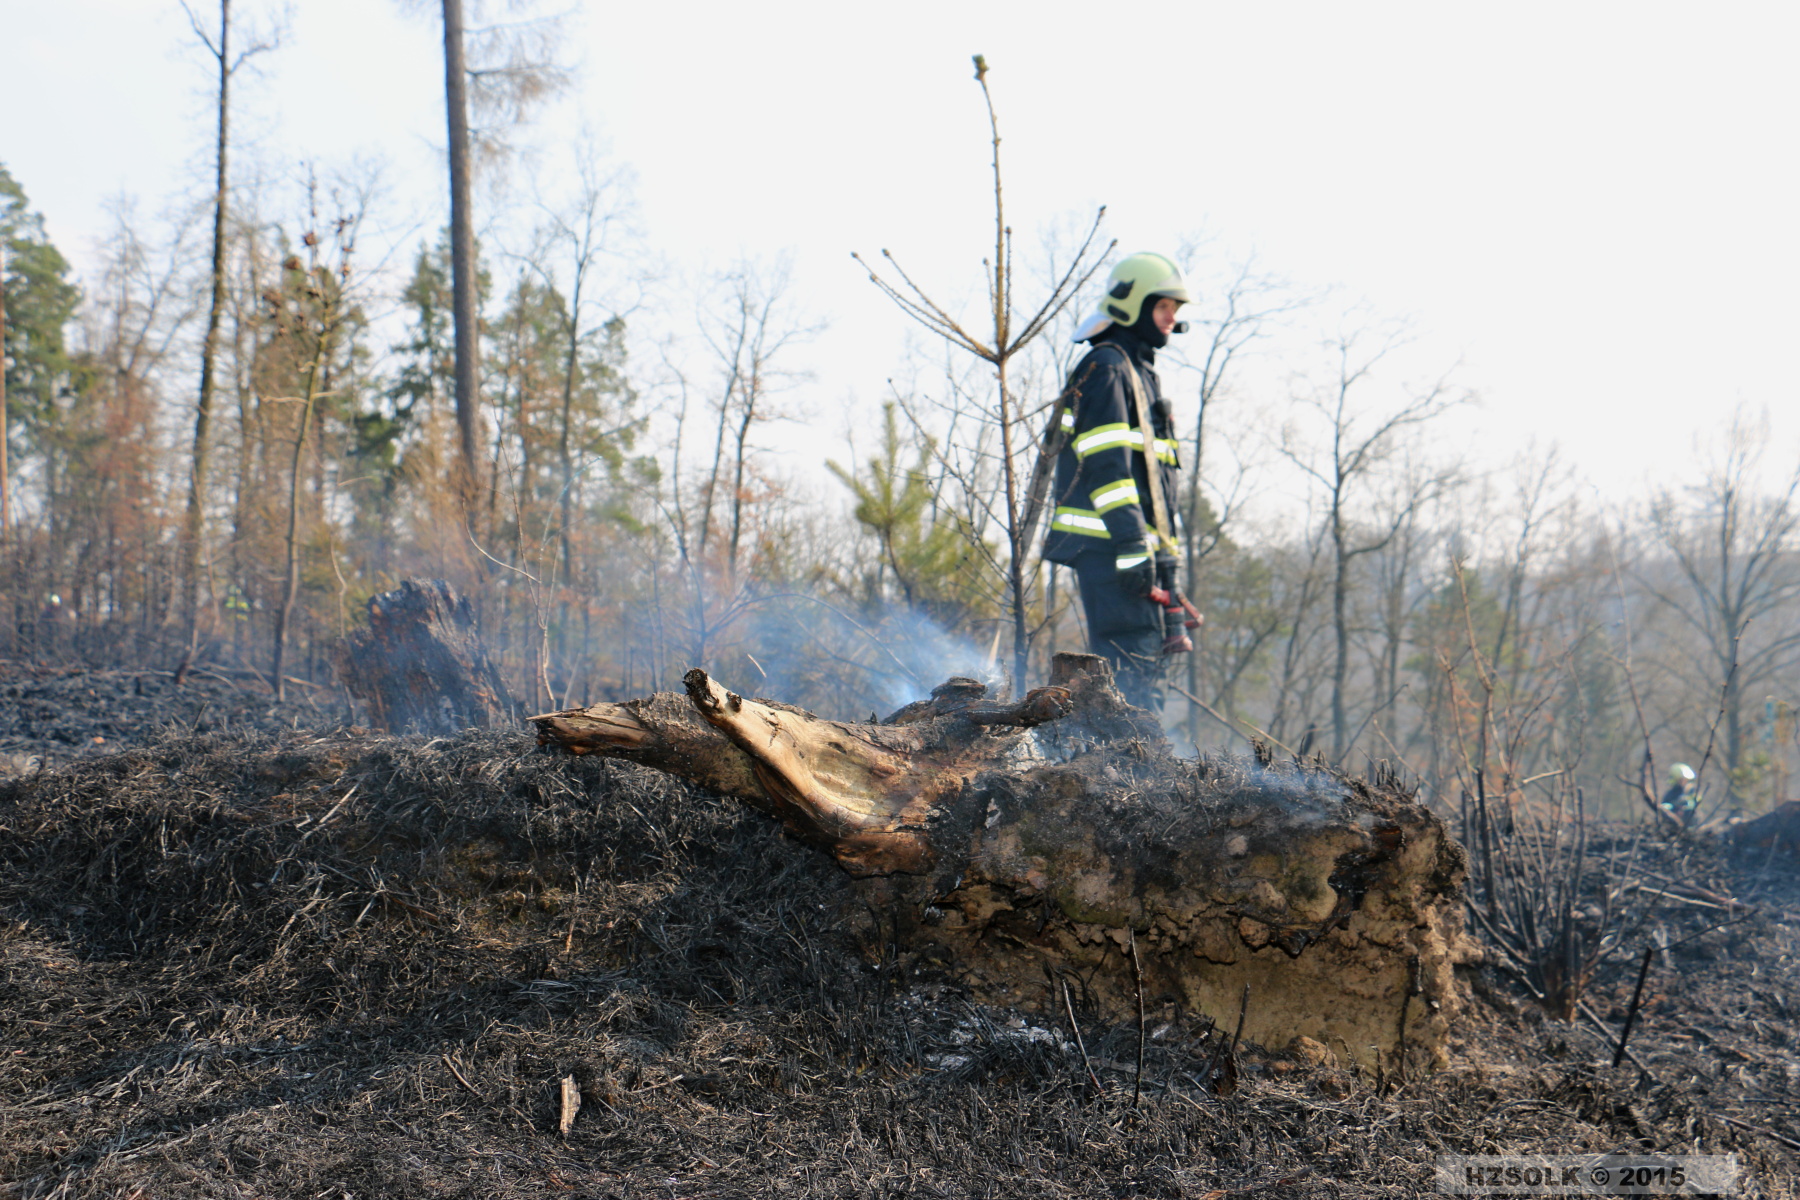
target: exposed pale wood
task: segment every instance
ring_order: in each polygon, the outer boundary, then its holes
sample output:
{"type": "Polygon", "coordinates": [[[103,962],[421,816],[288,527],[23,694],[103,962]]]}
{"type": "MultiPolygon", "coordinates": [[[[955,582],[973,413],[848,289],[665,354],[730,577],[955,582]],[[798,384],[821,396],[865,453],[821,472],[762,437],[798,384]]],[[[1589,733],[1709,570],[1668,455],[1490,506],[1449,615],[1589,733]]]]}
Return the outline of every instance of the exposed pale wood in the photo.
{"type": "Polygon", "coordinates": [[[580,1091],[574,1075],[567,1075],[560,1080],[560,1106],[559,1127],[560,1135],[566,1139],[569,1135],[582,1103],[580,1091]]]}

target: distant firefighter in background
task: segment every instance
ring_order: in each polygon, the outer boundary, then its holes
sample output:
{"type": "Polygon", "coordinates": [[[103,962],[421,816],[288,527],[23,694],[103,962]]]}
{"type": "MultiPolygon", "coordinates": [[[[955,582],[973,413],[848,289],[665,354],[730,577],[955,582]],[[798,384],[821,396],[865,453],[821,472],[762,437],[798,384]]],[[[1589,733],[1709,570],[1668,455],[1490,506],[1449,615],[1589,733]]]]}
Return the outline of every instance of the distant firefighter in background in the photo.
{"type": "Polygon", "coordinates": [[[1660,807],[1686,828],[1694,823],[1702,796],[1697,784],[1696,772],[1687,763],[1675,763],[1669,771],[1669,784],[1660,801],[1660,807]]]}

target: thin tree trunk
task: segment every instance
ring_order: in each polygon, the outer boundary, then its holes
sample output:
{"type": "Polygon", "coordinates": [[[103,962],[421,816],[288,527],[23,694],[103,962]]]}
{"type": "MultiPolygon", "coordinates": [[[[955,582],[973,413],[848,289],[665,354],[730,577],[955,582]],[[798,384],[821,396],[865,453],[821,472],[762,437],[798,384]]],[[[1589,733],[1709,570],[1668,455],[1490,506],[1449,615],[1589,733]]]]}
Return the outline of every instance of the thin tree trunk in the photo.
{"type": "Polygon", "coordinates": [[[1404,639],[1404,604],[1407,575],[1402,571],[1391,585],[1388,598],[1388,634],[1382,663],[1383,679],[1381,704],[1384,710],[1397,709],[1399,689],[1399,669],[1404,639]]]}
{"type": "Polygon", "coordinates": [[[465,512],[473,509],[478,495],[477,423],[478,343],[474,239],[472,222],[470,144],[463,24],[462,0],[443,0],[446,98],[450,177],[455,407],[460,449],[459,483],[465,512]]]}
{"type": "Polygon", "coordinates": [[[995,365],[999,391],[999,410],[1009,546],[1009,585],[1013,622],[1013,692],[1022,696],[1026,689],[1029,636],[1027,625],[1027,596],[1024,577],[1024,560],[1030,548],[1023,540],[1016,471],[1012,447],[1012,419],[1007,397],[1007,360],[1003,358],[995,365]]]}
{"type": "MultiPolygon", "coordinates": [[[[568,316],[568,338],[561,401],[561,420],[558,449],[561,477],[558,495],[559,515],[559,545],[561,565],[561,587],[558,597],[566,597],[576,577],[573,543],[574,495],[574,474],[572,448],[572,418],[573,396],[579,371],[580,318],[584,265],[578,262],[573,283],[568,316]]],[[[561,661],[569,662],[569,613],[567,600],[558,598],[558,652],[561,661]]],[[[584,622],[583,645],[584,660],[587,650],[586,627],[584,622]]]]}
{"type": "Polygon", "coordinates": [[[995,248],[990,286],[990,298],[994,334],[992,362],[995,368],[1009,555],[1008,586],[1013,622],[1013,688],[1016,695],[1025,694],[1029,641],[1023,561],[1030,549],[1023,524],[1013,444],[1012,411],[1009,404],[1007,368],[1009,358],[1011,286],[1010,231],[1005,218],[997,116],[985,78],[987,68],[984,58],[975,56],[976,80],[981,87],[990,122],[995,223],[995,248]]]}
{"type": "MultiPolygon", "coordinates": [[[[1208,403],[1207,388],[1201,388],[1195,424],[1195,446],[1194,459],[1187,482],[1184,528],[1184,587],[1189,597],[1199,594],[1201,482],[1205,425],[1208,403]]],[[[1188,693],[1201,696],[1201,656],[1198,646],[1186,656],[1185,670],[1188,693]]],[[[1187,726],[1190,743],[1198,747],[1202,713],[1196,705],[1189,701],[1187,726]]]]}
{"type": "Polygon", "coordinates": [[[560,544],[564,583],[572,582],[576,575],[572,539],[573,509],[572,405],[579,365],[579,327],[582,278],[578,267],[573,289],[568,324],[568,338],[561,401],[561,424],[559,440],[559,454],[561,473],[559,496],[560,516],[560,544]]]}
{"type": "Polygon", "coordinates": [[[722,402],[715,442],[715,453],[708,480],[705,486],[700,534],[697,545],[698,557],[703,560],[710,537],[713,513],[722,462],[725,434],[729,424],[729,413],[728,406],[732,390],[728,387],[725,398],[722,402]]]}
{"type": "Polygon", "coordinates": [[[735,438],[734,482],[732,500],[732,523],[728,554],[729,575],[735,580],[741,539],[745,464],[747,436],[754,419],[760,384],[760,369],[753,373],[748,385],[744,389],[744,407],[735,438]]]}
{"type": "Polygon", "coordinates": [[[1334,508],[1333,519],[1334,566],[1333,593],[1333,624],[1336,643],[1332,683],[1333,763],[1341,763],[1348,749],[1348,726],[1345,698],[1349,660],[1349,641],[1347,607],[1349,558],[1345,550],[1341,516],[1334,508]]]}
{"type": "Polygon", "coordinates": [[[233,65],[229,57],[230,0],[220,0],[220,35],[216,53],[219,66],[219,80],[215,166],[214,222],[211,267],[211,293],[206,330],[202,344],[201,375],[194,431],[190,485],[182,542],[182,575],[188,655],[194,654],[198,633],[200,586],[199,574],[200,546],[204,531],[204,504],[209,454],[209,429],[215,391],[216,353],[226,288],[225,262],[228,201],[229,85],[233,65]]]}
{"type": "Polygon", "coordinates": [[[740,323],[730,371],[722,399],[711,472],[704,493],[704,506],[698,548],[699,557],[703,559],[709,542],[717,490],[722,462],[726,431],[729,425],[729,404],[740,383],[741,365],[750,322],[748,299],[740,295],[740,323]]]}
{"type": "Polygon", "coordinates": [[[319,393],[319,378],[331,339],[330,320],[327,316],[327,327],[320,330],[313,359],[307,370],[305,396],[291,464],[284,587],[282,602],[278,611],[274,642],[272,671],[276,700],[285,700],[284,663],[287,639],[298,590],[298,535],[301,471],[311,418],[319,393]]]}
{"type": "Polygon", "coordinates": [[[515,402],[514,425],[520,456],[515,486],[514,505],[517,518],[515,532],[515,561],[523,562],[523,547],[525,500],[529,493],[530,468],[526,422],[525,394],[527,388],[526,369],[523,365],[523,329],[526,319],[522,303],[515,310],[513,327],[507,333],[510,339],[502,349],[502,364],[495,418],[496,434],[486,494],[487,523],[489,530],[498,531],[498,489],[501,481],[504,450],[507,392],[513,390],[515,402]]]}
{"type": "MultiPolygon", "coordinates": [[[[254,238],[247,253],[249,278],[240,282],[240,287],[248,283],[233,311],[233,383],[239,426],[233,508],[230,559],[233,579],[241,587],[248,576],[247,548],[250,535],[255,437],[255,415],[253,395],[244,371],[245,356],[243,351],[247,320],[241,297],[246,294],[253,297],[260,295],[256,277],[254,238]]],[[[234,651],[237,647],[239,620],[228,619],[227,624],[233,631],[234,651]]],[[[237,611],[228,598],[227,611],[235,616],[237,611]]]]}
{"type": "Polygon", "coordinates": [[[1740,640],[1748,624],[1735,604],[1724,608],[1722,625],[1734,634],[1727,644],[1728,649],[1722,660],[1723,674],[1720,702],[1724,717],[1726,781],[1727,794],[1735,801],[1739,768],[1742,764],[1743,737],[1742,702],[1742,687],[1739,676],[1740,640]]]}
{"type": "Polygon", "coordinates": [[[6,245],[0,240],[0,548],[4,548],[10,540],[10,482],[8,448],[9,429],[5,373],[5,337],[6,333],[5,292],[6,245]]]}
{"type": "MultiPolygon", "coordinates": [[[[1732,587],[1733,567],[1733,535],[1742,517],[1738,510],[1740,499],[1735,489],[1728,485],[1724,490],[1719,542],[1719,625],[1726,637],[1721,656],[1723,671],[1720,700],[1726,731],[1725,759],[1727,795],[1735,799],[1735,788],[1742,747],[1741,686],[1738,675],[1741,640],[1748,624],[1741,605],[1742,591],[1732,587]]],[[[1745,568],[1746,578],[1755,568],[1753,556],[1745,568]]]]}

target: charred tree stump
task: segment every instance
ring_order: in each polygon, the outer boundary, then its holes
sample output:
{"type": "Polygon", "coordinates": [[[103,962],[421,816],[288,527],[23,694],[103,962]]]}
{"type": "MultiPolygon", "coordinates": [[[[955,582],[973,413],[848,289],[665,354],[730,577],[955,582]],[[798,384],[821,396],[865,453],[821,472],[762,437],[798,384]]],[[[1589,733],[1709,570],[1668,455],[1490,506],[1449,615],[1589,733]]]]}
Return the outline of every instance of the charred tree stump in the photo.
{"type": "Polygon", "coordinates": [[[1800,866],[1800,800],[1790,800],[1760,816],[1728,827],[1724,831],[1725,839],[1741,851],[1764,852],[1768,861],[1783,859],[1800,866]]]}
{"type": "Polygon", "coordinates": [[[368,600],[369,627],[350,634],[337,647],[334,664],[346,689],[369,706],[372,724],[392,732],[412,730],[444,734],[472,727],[489,727],[511,723],[514,710],[504,685],[485,650],[471,604],[444,581],[405,580],[399,588],[368,600]]]}
{"type": "Polygon", "coordinates": [[[669,695],[535,716],[540,743],[639,762],[736,798],[779,819],[792,834],[836,856],[880,921],[881,933],[948,967],[988,1000],[1052,1012],[1068,979],[1110,1020],[1134,1020],[1138,999],[1201,1013],[1230,1028],[1250,987],[1243,1036],[1275,1049],[1303,1036],[1328,1045],[1343,1060],[1390,1071],[1414,1052],[1439,1062],[1458,999],[1451,968],[1467,955],[1460,896],[1466,859],[1441,822],[1389,776],[1368,783],[1318,767],[1231,758],[1174,759],[1153,719],[1122,702],[1101,659],[1065,654],[1052,684],[1010,704],[988,701],[977,682],[953,679],[924,700],[874,724],[831,722],[779,702],[741,698],[696,669],[685,676],[686,698],[669,695]]]}

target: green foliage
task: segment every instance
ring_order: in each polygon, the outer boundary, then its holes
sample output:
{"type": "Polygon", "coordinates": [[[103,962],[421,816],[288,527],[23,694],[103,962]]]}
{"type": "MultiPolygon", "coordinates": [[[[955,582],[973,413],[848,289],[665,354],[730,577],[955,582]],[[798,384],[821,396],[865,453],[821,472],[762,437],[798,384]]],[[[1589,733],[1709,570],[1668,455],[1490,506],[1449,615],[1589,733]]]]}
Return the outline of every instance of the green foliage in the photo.
{"type": "Polygon", "coordinates": [[[489,327],[489,342],[483,357],[488,378],[484,389],[490,403],[497,408],[503,434],[517,460],[510,466],[533,502],[551,500],[561,483],[555,472],[545,472],[544,465],[559,450],[560,438],[556,424],[566,368],[569,317],[562,296],[553,288],[522,277],[513,290],[506,308],[489,327]]]}
{"type": "Polygon", "coordinates": [[[919,443],[911,467],[901,466],[906,449],[898,427],[895,403],[884,404],[882,450],[870,459],[861,477],[832,461],[826,466],[855,496],[854,519],[875,536],[880,558],[869,589],[873,600],[881,594],[883,580],[890,577],[906,607],[924,610],[946,625],[955,625],[981,607],[979,572],[984,557],[968,525],[939,509],[927,472],[933,448],[928,439],[919,443]]]}
{"type": "Polygon", "coordinates": [[[446,396],[454,373],[453,321],[449,247],[446,233],[435,248],[420,247],[412,277],[400,299],[411,312],[409,338],[393,348],[403,361],[389,395],[396,405],[391,419],[402,426],[410,420],[415,406],[422,405],[430,412],[446,396]]]}
{"type": "Polygon", "coordinates": [[[535,537],[560,521],[567,489],[570,510],[592,506],[591,516],[636,524],[625,475],[640,423],[630,415],[637,397],[624,373],[626,328],[621,316],[582,331],[561,292],[553,285],[522,278],[513,290],[507,308],[490,326],[488,394],[497,407],[521,501],[535,537]]]}
{"type": "Polygon", "coordinates": [[[33,211],[20,184],[0,164],[0,241],[5,245],[5,327],[6,387],[9,410],[26,437],[41,443],[56,420],[56,399],[67,384],[71,365],[63,333],[81,299],[79,289],[67,279],[69,264],[46,236],[41,215],[33,211]]]}

